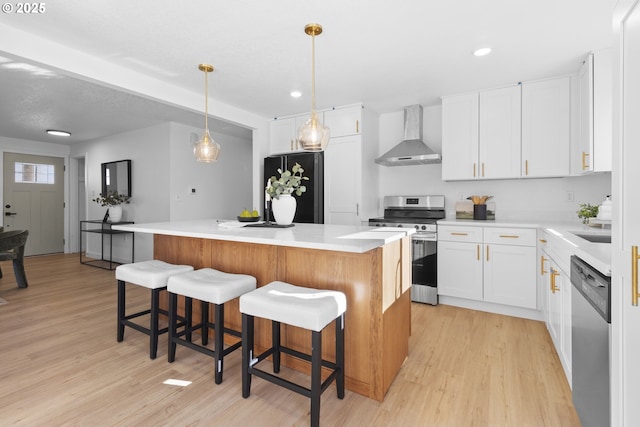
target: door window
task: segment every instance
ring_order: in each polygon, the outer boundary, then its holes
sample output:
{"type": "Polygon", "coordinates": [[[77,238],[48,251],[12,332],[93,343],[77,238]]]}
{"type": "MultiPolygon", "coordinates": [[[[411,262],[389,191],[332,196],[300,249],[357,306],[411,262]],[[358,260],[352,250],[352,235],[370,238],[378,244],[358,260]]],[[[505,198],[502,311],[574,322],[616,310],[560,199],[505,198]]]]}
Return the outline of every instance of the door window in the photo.
{"type": "Polygon", "coordinates": [[[54,165],[48,164],[39,164],[31,163],[15,162],[14,175],[16,183],[24,183],[47,184],[55,184],[55,169],[54,165]]]}

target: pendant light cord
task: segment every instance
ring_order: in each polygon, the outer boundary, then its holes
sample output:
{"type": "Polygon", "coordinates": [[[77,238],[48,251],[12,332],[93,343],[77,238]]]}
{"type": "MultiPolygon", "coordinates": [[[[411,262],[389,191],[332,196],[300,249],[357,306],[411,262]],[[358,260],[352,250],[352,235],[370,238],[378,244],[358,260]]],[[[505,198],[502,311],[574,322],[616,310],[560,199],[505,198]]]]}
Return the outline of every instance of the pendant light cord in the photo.
{"type": "Polygon", "coordinates": [[[316,109],[315,94],[315,34],[312,34],[312,71],[311,75],[312,79],[312,113],[315,113],[316,109]]]}
{"type": "Polygon", "coordinates": [[[204,70],[205,78],[205,130],[208,131],[208,71],[204,70]]]}

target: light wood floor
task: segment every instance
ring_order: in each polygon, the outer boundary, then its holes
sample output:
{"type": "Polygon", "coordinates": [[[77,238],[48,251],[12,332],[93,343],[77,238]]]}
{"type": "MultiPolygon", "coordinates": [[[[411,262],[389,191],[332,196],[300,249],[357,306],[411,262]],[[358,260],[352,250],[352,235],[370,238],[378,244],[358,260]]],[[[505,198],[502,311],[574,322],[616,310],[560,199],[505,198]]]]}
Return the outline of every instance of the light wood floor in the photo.
{"type": "MultiPolygon", "coordinates": [[[[9,302],[0,306],[0,425],[47,426],[308,426],[309,403],[306,398],[255,378],[250,398],[241,398],[240,352],[235,352],[225,360],[224,382],[218,386],[214,385],[212,359],[183,347],[178,347],[176,361],[170,365],[166,360],[166,335],[161,337],[158,358],[151,361],[148,356],[148,337],[127,328],[124,342],[116,343],[116,290],[114,273],[79,264],[77,254],[26,258],[26,268],[30,286],[26,289],[16,288],[10,261],[0,263],[5,276],[0,281],[0,296],[9,302]],[[162,385],[169,378],[193,381],[189,387],[162,385]]],[[[543,323],[439,305],[435,307],[414,303],[412,307],[412,333],[409,356],[382,404],[348,391],[343,401],[336,398],[334,385],[322,395],[321,422],[324,426],[580,426],[571,401],[570,389],[543,323]]],[[[132,308],[148,303],[148,290],[129,285],[129,299],[132,308]]]]}

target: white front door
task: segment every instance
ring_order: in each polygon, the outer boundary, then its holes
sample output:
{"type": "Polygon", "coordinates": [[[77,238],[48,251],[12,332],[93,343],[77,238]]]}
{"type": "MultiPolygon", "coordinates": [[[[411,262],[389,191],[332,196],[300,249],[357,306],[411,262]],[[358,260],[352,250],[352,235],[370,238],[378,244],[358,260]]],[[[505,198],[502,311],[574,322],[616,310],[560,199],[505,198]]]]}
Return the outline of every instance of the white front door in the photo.
{"type": "Polygon", "coordinates": [[[612,425],[631,427],[640,425],[640,406],[637,401],[640,394],[640,305],[635,297],[638,276],[632,273],[640,261],[632,258],[633,248],[640,248],[640,201],[638,187],[640,180],[640,168],[638,164],[640,154],[640,4],[635,1],[620,1],[614,19],[617,53],[614,65],[614,147],[613,184],[614,218],[612,254],[612,391],[612,425]]]}
{"type": "Polygon", "coordinates": [[[25,255],[35,255],[64,252],[64,159],[55,157],[39,156],[11,153],[4,153],[3,173],[3,222],[5,231],[24,229],[30,230],[25,249],[25,255]]]}

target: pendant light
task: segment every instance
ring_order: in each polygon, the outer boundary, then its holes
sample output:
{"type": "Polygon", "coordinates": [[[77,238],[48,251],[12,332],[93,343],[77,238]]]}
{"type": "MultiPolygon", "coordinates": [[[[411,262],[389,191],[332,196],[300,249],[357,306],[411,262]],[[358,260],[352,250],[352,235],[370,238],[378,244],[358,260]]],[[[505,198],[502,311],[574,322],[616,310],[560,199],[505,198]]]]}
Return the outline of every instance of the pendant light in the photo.
{"type": "Polygon", "coordinates": [[[302,148],[307,151],[321,151],[325,149],[329,141],[329,128],[319,121],[316,114],[315,95],[315,36],[322,34],[322,25],[313,23],[305,25],[305,33],[311,36],[312,40],[312,71],[311,75],[312,93],[312,100],[311,115],[309,119],[298,131],[298,141],[302,148]]]}
{"type": "Polygon", "coordinates": [[[194,146],[194,154],[197,161],[208,163],[217,161],[220,149],[220,145],[216,142],[213,139],[210,135],[208,127],[208,73],[214,71],[214,66],[207,64],[199,64],[198,68],[205,73],[205,129],[203,135],[200,139],[194,146]]]}

